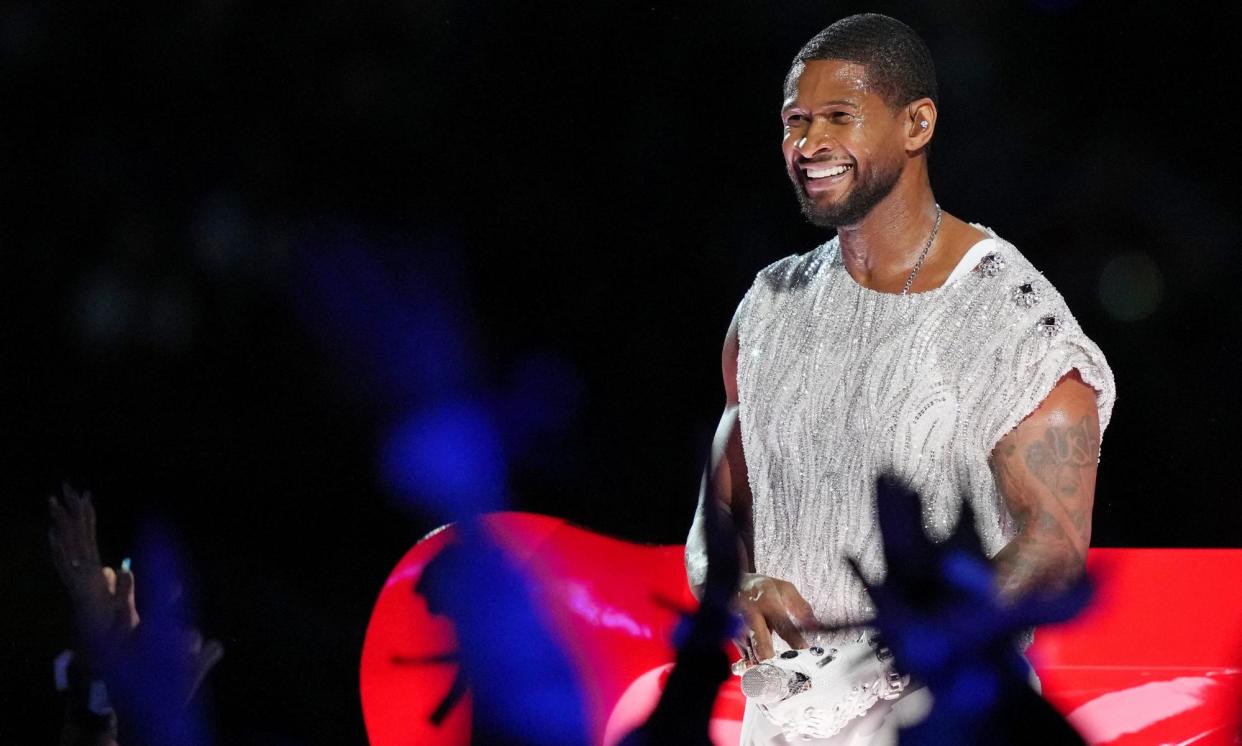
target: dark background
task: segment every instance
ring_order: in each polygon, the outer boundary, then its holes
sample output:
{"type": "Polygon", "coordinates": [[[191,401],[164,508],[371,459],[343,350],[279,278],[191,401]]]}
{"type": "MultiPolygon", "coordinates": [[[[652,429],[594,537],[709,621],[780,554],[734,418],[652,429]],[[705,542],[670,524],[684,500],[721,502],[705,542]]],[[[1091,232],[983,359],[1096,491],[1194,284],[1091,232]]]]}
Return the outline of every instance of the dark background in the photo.
{"type": "Polygon", "coordinates": [[[780,82],[799,45],[834,18],[863,9],[893,13],[923,33],[937,61],[943,99],[931,172],[940,204],[1013,240],[1059,288],[1115,369],[1120,397],[1103,445],[1094,540],[1102,546],[1242,546],[1242,515],[1235,486],[1241,229],[1237,217],[1237,11],[1196,3],[1175,11],[1090,2],[749,3],[254,2],[0,3],[0,339],[0,484],[5,608],[0,669],[0,741],[48,742],[56,721],[49,662],[71,640],[68,607],[46,553],[46,495],[65,477],[96,491],[105,562],[126,556],[141,525],[155,518],[180,538],[202,627],[227,647],[212,680],[214,718],[222,743],[362,743],[356,667],[370,607],[389,568],[442,514],[412,505],[385,455],[411,414],[462,401],[482,429],[455,431],[467,453],[479,432],[495,441],[466,467],[493,475],[462,488],[502,484],[509,507],[559,515],[602,532],[645,542],[680,543],[692,513],[700,464],[722,401],[718,349],[733,308],[760,267],[825,239],[800,219],[778,155],[780,82]]]}

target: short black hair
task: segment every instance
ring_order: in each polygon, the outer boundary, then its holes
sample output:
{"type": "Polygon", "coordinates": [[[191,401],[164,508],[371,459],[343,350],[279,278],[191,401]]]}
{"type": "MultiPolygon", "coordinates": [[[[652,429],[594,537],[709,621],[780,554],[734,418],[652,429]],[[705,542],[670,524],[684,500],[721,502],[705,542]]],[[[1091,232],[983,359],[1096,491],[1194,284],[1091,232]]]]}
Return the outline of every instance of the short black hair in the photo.
{"type": "Polygon", "coordinates": [[[896,19],[880,14],[859,14],[840,19],[815,35],[796,55],[784,82],[784,96],[789,97],[796,88],[797,80],[806,62],[814,60],[838,60],[862,65],[866,69],[868,80],[892,110],[921,98],[928,98],[938,105],[938,91],[934,64],[928,47],[913,29],[896,19]]]}

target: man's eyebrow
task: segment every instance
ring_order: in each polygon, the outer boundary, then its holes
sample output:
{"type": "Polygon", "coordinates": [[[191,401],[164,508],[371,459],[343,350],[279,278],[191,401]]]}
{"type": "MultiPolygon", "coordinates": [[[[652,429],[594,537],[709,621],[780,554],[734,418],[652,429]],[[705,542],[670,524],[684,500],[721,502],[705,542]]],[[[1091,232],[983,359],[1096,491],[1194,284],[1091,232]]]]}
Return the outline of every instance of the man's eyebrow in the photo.
{"type": "MultiPolygon", "coordinates": [[[[860,104],[856,101],[851,99],[834,99],[818,104],[817,108],[845,105],[854,108],[859,108],[860,104]]],[[[794,108],[805,108],[798,106],[794,101],[789,101],[784,104],[781,111],[784,112],[794,108]]]]}

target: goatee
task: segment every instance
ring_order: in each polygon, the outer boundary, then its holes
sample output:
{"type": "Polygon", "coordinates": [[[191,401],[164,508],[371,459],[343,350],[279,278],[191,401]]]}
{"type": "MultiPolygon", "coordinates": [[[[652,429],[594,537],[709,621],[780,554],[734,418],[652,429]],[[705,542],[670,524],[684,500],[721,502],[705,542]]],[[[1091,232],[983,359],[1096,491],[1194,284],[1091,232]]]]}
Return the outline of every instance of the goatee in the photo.
{"type": "Polygon", "coordinates": [[[902,165],[896,165],[860,179],[855,165],[854,173],[856,180],[853,188],[841,202],[824,205],[818,204],[812,199],[794,172],[790,174],[796,196],[803,214],[813,225],[823,228],[836,228],[858,224],[881,201],[892,192],[902,172],[902,165]]]}

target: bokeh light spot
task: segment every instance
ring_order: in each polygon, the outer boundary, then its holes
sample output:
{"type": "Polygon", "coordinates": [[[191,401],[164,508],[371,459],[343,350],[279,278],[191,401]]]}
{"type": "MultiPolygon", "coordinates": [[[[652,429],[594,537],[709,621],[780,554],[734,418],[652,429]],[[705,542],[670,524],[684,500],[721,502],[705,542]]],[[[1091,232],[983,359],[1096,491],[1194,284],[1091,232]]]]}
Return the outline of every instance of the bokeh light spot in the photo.
{"type": "Polygon", "coordinates": [[[443,404],[416,413],[393,428],[381,446],[381,464],[382,476],[402,502],[429,511],[441,518],[452,520],[468,514],[499,509],[503,505],[506,476],[505,461],[501,439],[489,413],[479,403],[468,400],[451,400],[443,404]]]}
{"type": "Polygon", "coordinates": [[[1116,256],[1109,260],[1102,270],[1099,278],[1098,291],[1101,304],[1110,317],[1119,321],[1137,321],[1149,318],[1157,309],[1164,296],[1164,277],[1158,266],[1148,255],[1140,252],[1131,252],[1116,256]]]}

